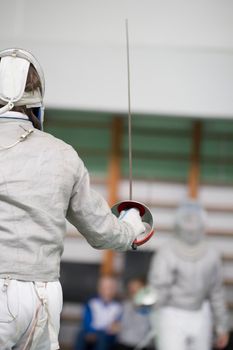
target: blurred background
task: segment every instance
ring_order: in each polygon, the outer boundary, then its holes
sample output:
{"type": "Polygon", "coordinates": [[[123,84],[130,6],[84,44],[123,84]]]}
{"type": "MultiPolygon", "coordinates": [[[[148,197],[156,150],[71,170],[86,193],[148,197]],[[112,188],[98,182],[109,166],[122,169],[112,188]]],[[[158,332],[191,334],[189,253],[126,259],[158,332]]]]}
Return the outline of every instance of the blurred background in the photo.
{"type": "Polygon", "coordinates": [[[67,224],[67,235],[62,262],[62,281],[64,293],[64,306],[61,325],[61,339],[62,349],[71,349],[74,335],[79,319],[79,305],[94,293],[99,273],[115,273],[122,280],[137,273],[146,273],[151,255],[172,233],[174,214],[178,204],[187,197],[198,198],[208,212],[208,241],[220,250],[223,262],[225,291],[233,328],[233,4],[231,0],[189,0],[52,0],[46,1],[24,0],[1,0],[0,49],[16,46],[31,51],[39,60],[44,69],[46,82],[45,113],[45,131],[57,136],[73,146],[84,161],[90,173],[93,188],[102,193],[111,205],[129,197],[128,164],[128,105],[125,18],[129,23],[133,166],[133,199],[144,202],[153,211],[156,233],[152,239],[137,252],[121,253],[105,252],[92,249],[73,227],[67,224]]]}

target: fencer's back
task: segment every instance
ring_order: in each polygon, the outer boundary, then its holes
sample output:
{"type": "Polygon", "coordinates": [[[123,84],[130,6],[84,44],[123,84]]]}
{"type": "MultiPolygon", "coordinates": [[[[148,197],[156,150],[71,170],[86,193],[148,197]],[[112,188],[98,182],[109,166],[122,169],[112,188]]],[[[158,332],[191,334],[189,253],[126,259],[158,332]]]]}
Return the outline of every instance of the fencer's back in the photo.
{"type": "Polygon", "coordinates": [[[52,281],[57,279],[59,275],[60,256],[63,250],[63,237],[66,230],[65,216],[69,205],[69,201],[77,172],[77,154],[70,146],[48,134],[34,129],[30,121],[0,119],[0,233],[1,237],[0,244],[0,277],[6,277],[9,273],[11,278],[26,280],[41,280],[52,281]],[[25,131],[33,128],[34,132],[25,140],[8,149],[1,148],[15,143],[25,131]]]}

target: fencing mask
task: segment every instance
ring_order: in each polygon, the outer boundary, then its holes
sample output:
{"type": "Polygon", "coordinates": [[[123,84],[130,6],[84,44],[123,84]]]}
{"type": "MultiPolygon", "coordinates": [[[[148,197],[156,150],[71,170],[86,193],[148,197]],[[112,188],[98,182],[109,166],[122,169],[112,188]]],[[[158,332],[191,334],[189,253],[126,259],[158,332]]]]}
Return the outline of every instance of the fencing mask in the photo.
{"type": "Polygon", "coordinates": [[[11,110],[16,106],[25,106],[33,109],[33,113],[39,121],[42,128],[44,110],[43,101],[45,86],[44,76],[42,68],[36,58],[30,53],[22,49],[15,48],[11,48],[1,51],[0,52],[0,105],[3,105],[0,109],[0,115],[11,110]],[[33,66],[38,76],[40,83],[40,88],[32,90],[26,91],[25,90],[30,64],[33,66]]]}
{"type": "Polygon", "coordinates": [[[180,206],[177,211],[175,218],[175,232],[178,238],[185,243],[190,245],[194,245],[199,243],[203,240],[205,232],[206,222],[206,214],[203,208],[198,202],[194,201],[187,201],[180,206]]]}

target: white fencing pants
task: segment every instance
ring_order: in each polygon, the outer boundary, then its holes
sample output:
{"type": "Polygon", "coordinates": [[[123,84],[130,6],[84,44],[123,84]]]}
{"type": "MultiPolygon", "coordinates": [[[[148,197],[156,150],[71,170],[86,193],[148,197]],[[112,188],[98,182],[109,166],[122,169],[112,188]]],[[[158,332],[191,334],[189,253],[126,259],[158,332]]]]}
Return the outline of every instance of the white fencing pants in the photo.
{"type": "Polygon", "coordinates": [[[55,350],[59,349],[58,336],[60,325],[60,314],[62,307],[62,291],[60,281],[44,283],[42,282],[29,282],[7,279],[0,279],[0,350],[55,350]]]}
{"type": "Polygon", "coordinates": [[[212,325],[210,309],[208,304],[206,302],[200,310],[196,311],[189,311],[170,307],[166,307],[156,311],[157,315],[154,319],[155,324],[152,326],[156,327],[156,346],[158,350],[210,350],[212,343],[212,325]]]}

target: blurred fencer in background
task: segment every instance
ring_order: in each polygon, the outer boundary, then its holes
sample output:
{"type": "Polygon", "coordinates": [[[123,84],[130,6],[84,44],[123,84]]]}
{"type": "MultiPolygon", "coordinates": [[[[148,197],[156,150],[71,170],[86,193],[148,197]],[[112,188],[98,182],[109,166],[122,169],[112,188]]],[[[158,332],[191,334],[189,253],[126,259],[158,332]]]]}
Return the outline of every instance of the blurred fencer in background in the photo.
{"type": "Polygon", "coordinates": [[[174,232],[174,237],[161,247],[152,260],[149,275],[149,284],[155,289],[157,298],[153,328],[155,328],[156,336],[156,348],[159,350],[210,350],[214,346],[222,350],[228,343],[228,322],[223,289],[221,265],[221,261],[217,252],[210,246],[205,238],[206,222],[206,214],[201,205],[197,201],[188,200],[179,207],[175,215],[174,232]]]}

